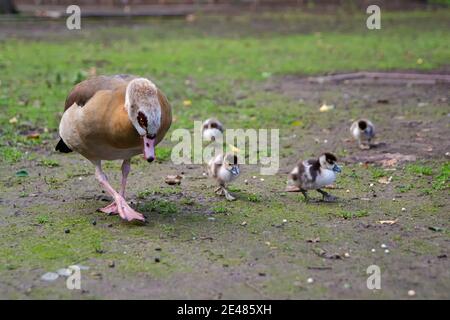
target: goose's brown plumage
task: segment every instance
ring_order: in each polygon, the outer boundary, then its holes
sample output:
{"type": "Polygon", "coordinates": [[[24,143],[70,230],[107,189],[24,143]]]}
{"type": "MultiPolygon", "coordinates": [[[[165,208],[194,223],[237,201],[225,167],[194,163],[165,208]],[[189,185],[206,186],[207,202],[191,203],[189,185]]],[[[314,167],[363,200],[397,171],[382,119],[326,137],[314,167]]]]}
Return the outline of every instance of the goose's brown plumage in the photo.
{"type": "Polygon", "coordinates": [[[115,75],[111,76],[99,76],[88,79],[77,84],[72,90],[67,97],[65,102],[65,106],[64,110],[66,110],[70,107],[75,103],[79,106],[84,106],[98,91],[103,90],[113,90],[117,88],[122,86],[126,86],[130,81],[137,78],[136,76],[128,75],[115,75]]]}
{"type": "MultiPolygon", "coordinates": [[[[64,124],[73,127],[73,135],[66,137],[62,136],[65,143],[72,149],[78,152],[90,160],[110,160],[121,159],[122,153],[117,151],[117,158],[114,154],[106,155],[100,148],[105,145],[104,150],[109,154],[109,146],[113,149],[128,149],[135,155],[142,152],[142,139],[132,124],[125,107],[125,95],[127,86],[130,81],[137,78],[133,76],[114,76],[110,77],[100,76],[80,83],[73,89],[66,100],[65,112],[71,113],[72,117],[63,118],[64,124]],[[82,121],[75,115],[82,112],[82,121]],[[74,124],[67,123],[74,121],[74,124]],[[76,139],[76,144],[72,141],[76,139]]],[[[170,128],[172,117],[170,104],[164,94],[158,89],[157,94],[161,109],[161,125],[156,136],[155,145],[159,143],[170,128]]]]}
{"type": "MultiPolygon", "coordinates": [[[[130,208],[124,199],[126,180],[130,167],[130,158],[145,151],[152,150],[163,138],[169,129],[172,121],[171,107],[165,95],[148,79],[125,75],[118,75],[114,76],[100,76],[82,82],[75,86],[69,94],[65,103],[64,113],[60,125],[60,135],[62,139],[56,149],[61,151],[61,145],[79,153],[91,161],[96,167],[96,177],[114,199],[113,203],[100,211],[111,213],[118,213],[126,220],[138,219],[143,220],[143,216],[130,208]],[[101,160],[114,160],[123,158],[122,175],[122,187],[119,195],[111,186],[101,168],[101,160]],[[135,113],[143,111],[142,116],[146,111],[152,121],[148,128],[136,125],[135,113]],[[126,104],[128,92],[142,100],[126,104]],[[145,129],[148,134],[143,136],[137,132],[145,129]],[[157,118],[151,118],[154,114],[158,114],[157,118]],[[132,103],[134,108],[129,108],[132,103]]],[[[149,161],[154,160],[154,153],[150,153],[149,161]]]]}

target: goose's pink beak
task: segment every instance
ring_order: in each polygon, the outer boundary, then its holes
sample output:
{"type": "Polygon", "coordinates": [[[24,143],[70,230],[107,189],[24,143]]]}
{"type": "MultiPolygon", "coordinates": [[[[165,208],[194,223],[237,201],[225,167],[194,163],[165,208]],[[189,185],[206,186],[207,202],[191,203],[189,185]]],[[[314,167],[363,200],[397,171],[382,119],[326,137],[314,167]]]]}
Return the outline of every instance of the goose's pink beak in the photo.
{"type": "Polygon", "coordinates": [[[149,162],[151,162],[155,160],[155,152],[154,147],[155,143],[155,139],[151,139],[146,136],[143,136],[143,153],[144,159],[145,159],[149,162]]]}

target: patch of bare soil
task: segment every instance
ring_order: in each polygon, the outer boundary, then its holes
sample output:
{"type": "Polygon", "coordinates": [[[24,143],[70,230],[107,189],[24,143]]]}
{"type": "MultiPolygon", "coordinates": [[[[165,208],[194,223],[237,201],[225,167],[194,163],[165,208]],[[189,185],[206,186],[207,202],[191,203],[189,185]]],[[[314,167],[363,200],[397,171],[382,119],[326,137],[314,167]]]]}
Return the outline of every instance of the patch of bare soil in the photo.
{"type": "MultiPolygon", "coordinates": [[[[376,163],[386,166],[409,161],[434,158],[445,158],[450,150],[450,123],[450,74],[368,73],[356,73],[309,78],[305,77],[288,77],[281,79],[278,84],[272,83],[267,86],[296,100],[305,107],[316,106],[319,115],[319,107],[324,103],[333,105],[335,109],[320,115],[318,123],[311,124],[314,135],[313,140],[327,140],[327,144],[335,150],[338,144],[349,150],[349,155],[342,159],[349,163],[359,162],[376,163]],[[365,117],[372,119],[377,130],[377,138],[370,151],[358,149],[349,132],[351,121],[365,117]],[[326,119],[325,127],[322,126],[321,117],[326,119]],[[332,121],[328,122],[332,116],[332,121]]],[[[308,139],[302,139],[303,144],[308,139]]],[[[321,143],[322,148],[327,146],[321,143]]]]}
{"type": "MultiPolygon", "coordinates": [[[[448,221],[449,202],[443,190],[427,196],[415,188],[415,181],[426,187],[432,176],[406,181],[403,170],[393,171],[394,179],[376,180],[374,187],[369,187],[370,174],[364,167],[350,164],[360,162],[394,165],[409,161],[425,159],[443,162],[449,149],[449,88],[447,84],[422,85],[377,85],[338,83],[311,83],[305,78],[272,79],[265,87],[298,102],[298,110],[305,125],[282,131],[281,149],[293,152],[281,157],[280,174],[260,179],[258,168],[243,165],[241,177],[234,184],[237,200],[229,204],[213,194],[214,184],[204,176],[202,166],[178,166],[167,162],[150,164],[134,159],[129,179],[127,199],[148,217],[149,224],[135,226],[95,211],[111,201],[101,190],[93,175],[93,166],[77,154],[56,154],[50,145],[36,150],[39,159],[0,166],[0,225],[5,231],[0,236],[9,255],[7,267],[0,269],[0,298],[63,298],[240,299],[303,299],[310,298],[353,299],[357,298],[448,299],[450,284],[448,221]],[[295,194],[283,192],[287,173],[299,158],[317,154],[323,151],[335,152],[349,164],[330,191],[340,199],[337,203],[305,202],[295,194]],[[351,120],[361,116],[371,118],[377,127],[376,147],[361,151],[348,135],[351,120]],[[67,291],[64,277],[49,283],[41,279],[43,274],[77,262],[91,268],[83,272],[83,290],[67,291]],[[382,268],[382,290],[368,290],[366,268],[374,263],[382,268]],[[55,167],[44,167],[38,160],[49,156],[60,164],[55,167]],[[102,235],[101,249],[84,244],[102,235]],[[328,112],[318,112],[324,101],[336,107],[328,112]],[[28,178],[18,178],[14,173],[25,168],[29,173],[28,178]],[[165,181],[168,175],[174,176],[167,181],[176,181],[183,176],[179,185],[169,186],[165,181]],[[72,253],[60,244],[62,240],[75,248],[72,253]],[[410,185],[411,189],[403,193],[398,188],[410,185]],[[416,297],[408,296],[408,290],[416,290],[416,297]],[[359,177],[351,177],[352,168],[359,177]],[[62,249],[56,252],[51,243],[62,249]],[[48,222],[38,220],[47,217],[48,222]]],[[[117,186],[120,178],[120,163],[110,163],[105,169],[111,181],[117,186]]]]}

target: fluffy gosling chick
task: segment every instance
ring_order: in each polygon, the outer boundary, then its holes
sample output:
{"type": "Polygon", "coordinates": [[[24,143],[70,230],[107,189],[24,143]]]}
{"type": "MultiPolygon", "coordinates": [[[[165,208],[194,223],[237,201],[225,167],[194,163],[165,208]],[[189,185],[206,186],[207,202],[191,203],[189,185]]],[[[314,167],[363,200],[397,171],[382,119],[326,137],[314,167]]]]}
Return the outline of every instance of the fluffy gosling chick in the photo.
{"type": "Polygon", "coordinates": [[[225,183],[229,183],[234,180],[239,176],[240,172],[237,155],[233,154],[220,154],[210,160],[208,166],[208,171],[210,176],[218,182],[219,186],[215,191],[216,194],[225,196],[227,200],[231,201],[235,200],[235,196],[234,198],[225,187],[225,183]]]}
{"type": "Polygon", "coordinates": [[[354,139],[358,141],[359,147],[361,149],[370,149],[370,143],[372,139],[375,135],[375,130],[374,126],[372,122],[366,119],[360,119],[356,121],[351,125],[350,131],[354,139]],[[364,142],[368,142],[365,145],[364,142]]]}
{"type": "Polygon", "coordinates": [[[335,201],[337,198],[320,189],[321,188],[334,182],[336,178],[336,173],[341,172],[341,168],[336,164],[337,160],[336,156],[330,153],[324,153],[317,159],[313,159],[302,161],[300,160],[289,175],[288,186],[286,191],[298,191],[302,192],[306,200],[308,200],[307,190],[316,190],[323,195],[323,200],[328,202],[335,201]]]}
{"type": "Polygon", "coordinates": [[[203,122],[202,131],[203,140],[206,141],[210,142],[211,141],[215,141],[219,136],[223,135],[224,128],[223,127],[222,123],[216,119],[212,118],[210,118],[203,122]]]}

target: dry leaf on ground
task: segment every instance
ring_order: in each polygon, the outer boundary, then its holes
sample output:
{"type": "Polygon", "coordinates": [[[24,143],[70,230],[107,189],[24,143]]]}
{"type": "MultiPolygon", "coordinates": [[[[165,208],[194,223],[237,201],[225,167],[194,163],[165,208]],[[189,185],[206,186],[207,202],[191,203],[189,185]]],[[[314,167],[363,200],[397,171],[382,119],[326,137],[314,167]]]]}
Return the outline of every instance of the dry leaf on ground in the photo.
{"type": "Polygon", "coordinates": [[[169,184],[170,185],[179,185],[181,183],[182,177],[183,176],[177,175],[168,175],[165,179],[165,183],[169,184]]]}

